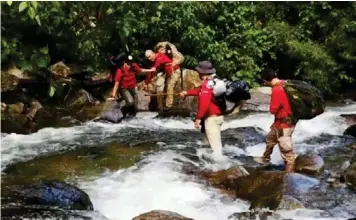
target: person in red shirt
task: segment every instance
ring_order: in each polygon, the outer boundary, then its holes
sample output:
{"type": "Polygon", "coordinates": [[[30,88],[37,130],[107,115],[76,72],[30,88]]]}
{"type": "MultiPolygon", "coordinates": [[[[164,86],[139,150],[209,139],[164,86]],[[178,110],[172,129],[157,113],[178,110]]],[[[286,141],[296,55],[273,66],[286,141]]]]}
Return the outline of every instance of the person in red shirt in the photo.
{"type": "Polygon", "coordinates": [[[122,61],[119,61],[119,67],[116,71],[115,78],[115,84],[112,93],[111,97],[106,100],[111,101],[117,99],[117,91],[119,90],[120,95],[125,101],[125,107],[133,109],[127,110],[134,115],[136,114],[137,110],[138,101],[137,88],[136,73],[142,72],[141,68],[137,64],[132,62],[132,56],[125,56],[122,61]]]}
{"type": "Polygon", "coordinates": [[[277,75],[274,70],[270,69],[265,69],[262,73],[262,77],[265,85],[272,87],[271,99],[270,104],[269,110],[271,114],[274,114],[275,118],[270,131],[266,137],[266,149],[262,157],[259,161],[263,163],[268,163],[274,147],[278,143],[281,155],[281,156],[284,161],[286,166],[285,171],[289,172],[293,172],[294,168],[294,163],[295,155],[293,151],[292,139],[292,135],[297,122],[291,121],[292,112],[288,97],[283,87],[284,81],[277,78],[277,75]]]}
{"type": "Polygon", "coordinates": [[[144,73],[145,72],[155,72],[159,70],[163,71],[166,75],[167,94],[165,110],[169,110],[173,105],[174,90],[176,85],[179,81],[181,73],[181,71],[179,65],[175,64],[172,59],[165,54],[165,50],[164,46],[163,48],[158,48],[158,52],[156,53],[147,49],[145,56],[155,64],[152,68],[148,69],[142,69],[144,73]]]}
{"type": "Polygon", "coordinates": [[[221,126],[224,120],[222,111],[219,107],[214,100],[214,95],[213,90],[214,82],[212,79],[212,75],[215,74],[215,70],[212,65],[209,61],[201,61],[196,69],[197,70],[202,81],[202,84],[200,88],[198,88],[186,91],[183,91],[179,94],[183,97],[186,96],[198,96],[198,111],[195,120],[194,124],[195,128],[199,128],[202,120],[204,123],[206,137],[216,157],[222,157],[221,126]]]}

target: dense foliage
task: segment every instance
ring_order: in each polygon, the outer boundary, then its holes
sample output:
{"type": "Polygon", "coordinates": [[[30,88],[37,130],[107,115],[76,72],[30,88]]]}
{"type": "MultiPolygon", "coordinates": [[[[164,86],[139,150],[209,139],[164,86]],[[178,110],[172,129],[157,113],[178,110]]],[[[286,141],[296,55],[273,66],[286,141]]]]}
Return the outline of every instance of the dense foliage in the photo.
{"type": "Polygon", "coordinates": [[[356,70],[356,2],[55,2],[9,2],[1,2],[1,61],[3,67],[11,61],[25,70],[35,71],[61,60],[67,63],[84,64],[90,70],[97,70],[107,65],[105,58],[108,53],[117,53],[124,50],[126,45],[134,55],[142,59],[145,50],[150,49],[159,41],[167,40],[175,44],[186,57],[185,67],[191,68],[200,60],[211,59],[221,75],[243,79],[253,85],[259,84],[259,71],[266,66],[278,69],[281,77],[308,80],[329,94],[355,79],[356,70]]]}

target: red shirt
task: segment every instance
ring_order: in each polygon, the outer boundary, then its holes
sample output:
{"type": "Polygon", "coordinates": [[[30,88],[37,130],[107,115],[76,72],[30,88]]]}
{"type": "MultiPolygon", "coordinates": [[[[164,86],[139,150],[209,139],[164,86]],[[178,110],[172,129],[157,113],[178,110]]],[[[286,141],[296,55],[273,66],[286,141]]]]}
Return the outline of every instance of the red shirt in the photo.
{"type": "Polygon", "coordinates": [[[171,75],[173,71],[174,71],[180,68],[179,67],[178,65],[172,65],[173,60],[166,55],[167,54],[161,53],[157,53],[156,56],[154,66],[156,69],[163,68],[164,72],[169,75],[171,75]]]}
{"type": "Polygon", "coordinates": [[[292,127],[286,123],[281,121],[285,120],[288,116],[292,115],[292,112],[288,97],[286,93],[283,88],[284,81],[280,81],[282,82],[278,85],[273,87],[272,89],[270,105],[270,113],[275,115],[274,127],[278,129],[283,128],[287,128],[292,127]]]}
{"type": "Polygon", "coordinates": [[[208,79],[207,79],[202,82],[202,86],[200,88],[188,90],[187,93],[188,96],[199,96],[198,103],[198,112],[196,118],[197,119],[201,119],[214,115],[222,115],[222,113],[219,107],[213,101],[212,103],[212,99],[214,96],[213,91],[213,87],[208,87],[208,82],[212,80],[208,79]]]}
{"type": "Polygon", "coordinates": [[[122,67],[117,69],[115,78],[115,82],[119,82],[121,88],[130,89],[135,88],[137,84],[135,71],[137,72],[141,72],[141,68],[135,63],[133,63],[131,67],[131,68],[122,67]]]}

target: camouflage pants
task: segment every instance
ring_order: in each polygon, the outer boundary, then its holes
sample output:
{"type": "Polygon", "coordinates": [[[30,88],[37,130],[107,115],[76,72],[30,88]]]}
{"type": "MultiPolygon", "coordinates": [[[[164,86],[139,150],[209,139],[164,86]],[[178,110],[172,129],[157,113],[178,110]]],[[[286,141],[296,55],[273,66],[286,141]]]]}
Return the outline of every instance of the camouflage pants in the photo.
{"type": "Polygon", "coordinates": [[[138,98],[137,92],[135,88],[131,89],[119,89],[120,96],[125,100],[125,106],[128,107],[133,108],[132,110],[134,114],[137,112],[138,98]]]}
{"type": "Polygon", "coordinates": [[[175,90],[175,88],[180,79],[180,71],[182,70],[178,69],[177,70],[173,72],[169,77],[168,75],[166,79],[167,81],[167,89],[166,89],[168,96],[167,94],[166,101],[166,107],[170,108],[173,106],[174,96],[173,94],[175,90]]]}
{"type": "Polygon", "coordinates": [[[273,151],[274,145],[278,144],[280,150],[281,156],[284,161],[286,165],[294,165],[295,153],[294,155],[292,141],[292,136],[294,129],[294,127],[290,128],[276,129],[275,127],[271,127],[271,131],[267,134],[266,139],[266,147],[265,151],[263,155],[264,160],[270,160],[270,157],[273,151]]]}

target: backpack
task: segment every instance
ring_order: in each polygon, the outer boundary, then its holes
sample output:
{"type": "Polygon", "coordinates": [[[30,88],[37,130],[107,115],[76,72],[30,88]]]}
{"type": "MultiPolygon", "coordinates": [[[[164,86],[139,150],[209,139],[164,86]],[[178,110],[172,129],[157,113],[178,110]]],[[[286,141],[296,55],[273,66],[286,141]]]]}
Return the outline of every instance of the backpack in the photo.
{"type": "Polygon", "coordinates": [[[249,87],[247,83],[241,80],[235,81],[221,80],[217,78],[214,77],[213,82],[214,80],[214,84],[213,91],[214,95],[213,102],[218,105],[221,111],[224,112],[227,110],[226,100],[230,102],[237,103],[242,100],[247,100],[251,98],[250,92],[249,91],[249,87]]]}
{"type": "Polygon", "coordinates": [[[297,80],[286,80],[283,86],[284,90],[286,93],[293,113],[292,118],[295,120],[303,119],[308,120],[313,118],[323,113],[325,108],[325,102],[322,95],[321,91],[308,83],[303,81],[297,80]]]}
{"type": "Polygon", "coordinates": [[[165,41],[166,42],[159,42],[156,46],[156,48],[164,47],[166,52],[165,53],[166,55],[172,59],[175,63],[179,65],[183,63],[184,59],[184,57],[177,49],[175,45],[169,42],[165,41]]]}

